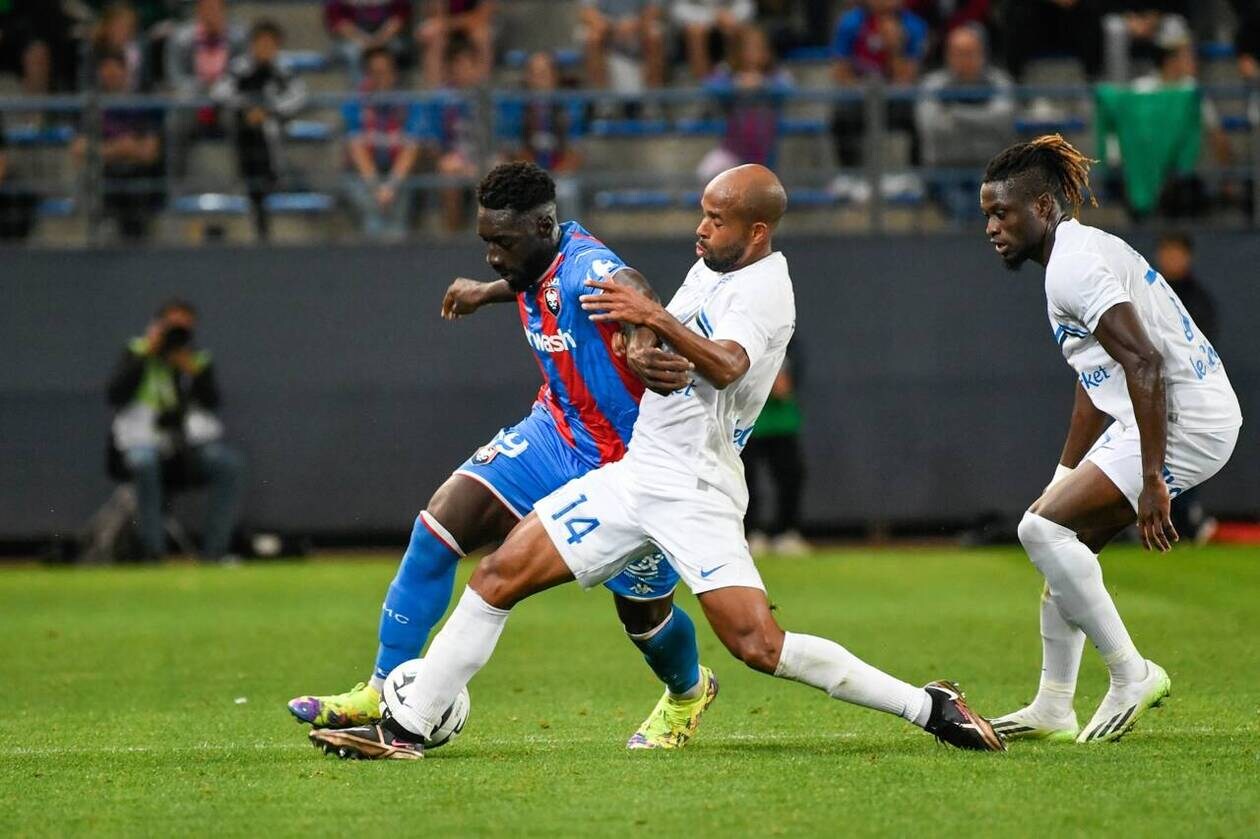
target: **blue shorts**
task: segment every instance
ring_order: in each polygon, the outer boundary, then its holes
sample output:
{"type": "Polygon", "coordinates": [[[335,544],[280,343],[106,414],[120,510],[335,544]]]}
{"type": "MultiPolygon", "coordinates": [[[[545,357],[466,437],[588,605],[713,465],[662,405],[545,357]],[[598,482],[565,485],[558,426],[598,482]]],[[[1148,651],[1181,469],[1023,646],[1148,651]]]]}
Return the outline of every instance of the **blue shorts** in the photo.
{"type": "MultiPolygon", "coordinates": [[[[482,483],[518,518],[522,518],[532,510],[535,503],[571,481],[593,470],[563,439],[545,407],[536,404],[529,416],[515,425],[504,428],[486,445],[481,447],[454,472],[482,483]]],[[[633,600],[653,600],[670,595],[680,579],[663,552],[656,550],[647,552],[631,561],[621,573],[603,584],[614,593],[633,600]]]]}

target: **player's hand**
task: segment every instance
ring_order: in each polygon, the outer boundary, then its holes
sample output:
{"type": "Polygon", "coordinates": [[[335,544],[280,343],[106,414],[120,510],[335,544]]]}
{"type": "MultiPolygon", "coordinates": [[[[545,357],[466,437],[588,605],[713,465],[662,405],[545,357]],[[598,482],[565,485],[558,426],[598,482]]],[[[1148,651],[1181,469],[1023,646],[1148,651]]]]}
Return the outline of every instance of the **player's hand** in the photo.
{"type": "Polygon", "coordinates": [[[649,319],[661,309],[660,304],[633,288],[610,281],[587,280],[585,285],[593,289],[599,289],[603,292],[583,295],[579,298],[584,310],[591,313],[588,318],[593,321],[614,321],[637,326],[647,325],[649,319]]]}
{"type": "Polygon", "coordinates": [[[1168,551],[1179,538],[1170,518],[1171,501],[1167,486],[1161,478],[1146,481],[1138,500],[1138,515],[1137,524],[1143,545],[1150,550],[1168,551]]]}
{"type": "Polygon", "coordinates": [[[466,278],[456,278],[448,288],[443,299],[441,310],[442,319],[454,320],[473,313],[484,303],[484,283],[466,278]]]}
{"type": "Polygon", "coordinates": [[[650,390],[661,395],[668,395],[687,386],[691,381],[694,365],[683,356],[657,347],[628,347],[626,358],[628,365],[650,390]]]}

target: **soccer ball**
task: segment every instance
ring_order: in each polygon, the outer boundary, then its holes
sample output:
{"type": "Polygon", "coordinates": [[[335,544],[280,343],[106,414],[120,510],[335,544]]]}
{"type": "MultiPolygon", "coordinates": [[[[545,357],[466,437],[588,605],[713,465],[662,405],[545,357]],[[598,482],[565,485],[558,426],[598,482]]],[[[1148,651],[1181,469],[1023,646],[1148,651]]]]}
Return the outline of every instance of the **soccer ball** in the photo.
{"type": "MultiPolygon", "coordinates": [[[[381,704],[382,715],[393,720],[405,730],[414,733],[420,726],[414,709],[407,704],[413,683],[424,678],[424,660],[418,658],[405,662],[394,669],[386,679],[381,704]]],[[[419,739],[426,750],[440,747],[454,740],[463,729],[470,711],[470,696],[465,686],[447,709],[429,737],[419,739]]]]}

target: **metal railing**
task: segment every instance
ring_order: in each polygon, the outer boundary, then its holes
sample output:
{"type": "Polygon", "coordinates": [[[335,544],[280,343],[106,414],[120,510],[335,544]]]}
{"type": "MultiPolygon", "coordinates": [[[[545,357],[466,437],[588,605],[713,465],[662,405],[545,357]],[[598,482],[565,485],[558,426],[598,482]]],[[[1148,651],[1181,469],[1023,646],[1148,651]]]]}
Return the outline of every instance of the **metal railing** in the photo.
{"type": "MultiPolygon", "coordinates": [[[[166,215],[238,216],[247,212],[245,184],[235,175],[230,121],[213,100],[149,96],[107,97],[89,93],[72,96],[0,99],[11,170],[0,191],[24,189],[35,196],[45,219],[72,219],[81,226],[82,237],[65,236],[65,244],[108,242],[111,194],[151,194],[166,215]],[[104,117],[129,109],[150,111],[161,124],[162,162],[150,171],[121,179],[108,177],[100,155],[104,117]],[[217,107],[219,132],[198,131],[195,117],[217,107]],[[204,169],[198,146],[213,149],[214,166],[204,169]]],[[[522,148],[521,112],[538,103],[568,115],[568,136],[587,162],[565,176],[569,212],[680,208],[695,200],[701,185],[695,170],[697,153],[721,141],[731,100],[702,89],[666,89],[625,96],[601,91],[567,91],[545,94],[482,90],[474,93],[406,92],[372,98],[371,104],[427,108],[436,113],[453,104],[465,110],[474,162],[480,171],[522,148]]],[[[907,133],[888,124],[890,109],[910,109],[924,94],[920,89],[871,83],[855,88],[805,88],[778,92],[768,98],[778,115],[778,154],[774,164],[802,212],[822,211],[847,217],[836,229],[880,231],[954,226],[961,223],[938,198],[944,188],[977,182],[979,167],[915,166],[905,152],[907,133]],[[832,155],[834,115],[842,109],[861,113],[861,167],[840,168],[832,155]],[[904,194],[889,188],[890,176],[904,176],[917,187],[904,194]],[[838,188],[837,175],[864,186],[857,197],[838,188]]],[[[365,99],[357,93],[312,93],[304,115],[287,123],[283,146],[290,164],[267,191],[289,198],[271,201],[279,212],[341,218],[339,236],[352,237],[352,223],[341,208],[346,176],[342,106],[365,99]]],[[[1260,225],[1260,212],[1243,213],[1243,189],[1253,209],[1260,205],[1260,127],[1256,90],[1240,85],[1204,85],[1201,95],[1216,104],[1240,154],[1230,166],[1203,160],[1197,170],[1210,195],[1232,197],[1234,210],[1214,209],[1209,219],[1216,225],[1260,225]]],[[[1059,129],[1101,158],[1093,140],[1093,88],[1087,85],[1017,86],[1010,92],[1017,102],[1011,137],[1059,129]]],[[[400,187],[426,205],[444,190],[471,191],[477,177],[442,175],[431,167],[414,172],[400,187]]],[[[972,99],[994,93],[990,89],[948,90],[941,99],[972,99]]],[[[412,224],[415,235],[441,235],[432,225],[412,224]]],[[[440,129],[430,125],[432,144],[441,145],[440,129]]],[[[628,217],[624,227],[631,233],[635,223],[628,217]]]]}

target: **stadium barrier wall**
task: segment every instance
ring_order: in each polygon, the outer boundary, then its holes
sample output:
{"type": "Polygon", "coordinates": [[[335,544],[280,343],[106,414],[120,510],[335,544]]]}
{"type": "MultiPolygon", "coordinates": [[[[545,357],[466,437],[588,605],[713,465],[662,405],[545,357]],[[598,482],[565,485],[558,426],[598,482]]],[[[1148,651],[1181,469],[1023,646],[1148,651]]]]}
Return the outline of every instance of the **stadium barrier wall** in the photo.
{"type": "MultiPolygon", "coordinates": [[[[169,250],[11,251],[3,254],[0,295],[0,540],[73,533],[111,491],[102,460],[109,419],[103,385],[127,338],[141,333],[153,308],[168,295],[187,296],[201,309],[200,339],[217,360],[229,435],[250,458],[245,523],[262,528],[328,534],[405,531],[432,491],[467,454],[526,413],[540,382],[514,306],[500,306],[453,324],[437,317],[442,292],[453,276],[489,277],[478,243],[427,246],[169,250]]],[[[1053,474],[1069,415],[1074,383],[1047,326],[1040,268],[1007,274],[978,232],[970,236],[803,238],[781,240],[796,283],[808,478],[806,517],[813,524],[962,520],[992,512],[1017,515],[1053,474]]],[[[1254,270],[1260,263],[1260,236],[1217,233],[1198,237],[1198,274],[1220,301],[1222,334],[1214,337],[1249,418],[1232,464],[1204,491],[1213,509],[1246,513],[1260,510],[1260,437],[1260,333],[1252,322],[1260,302],[1254,270]]],[[[690,241],[628,241],[621,253],[665,294],[677,287],[693,259],[690,241]]],[[[1153,241],[1147,236],[1133,239],[1148,254],[1153,241]]]]}

